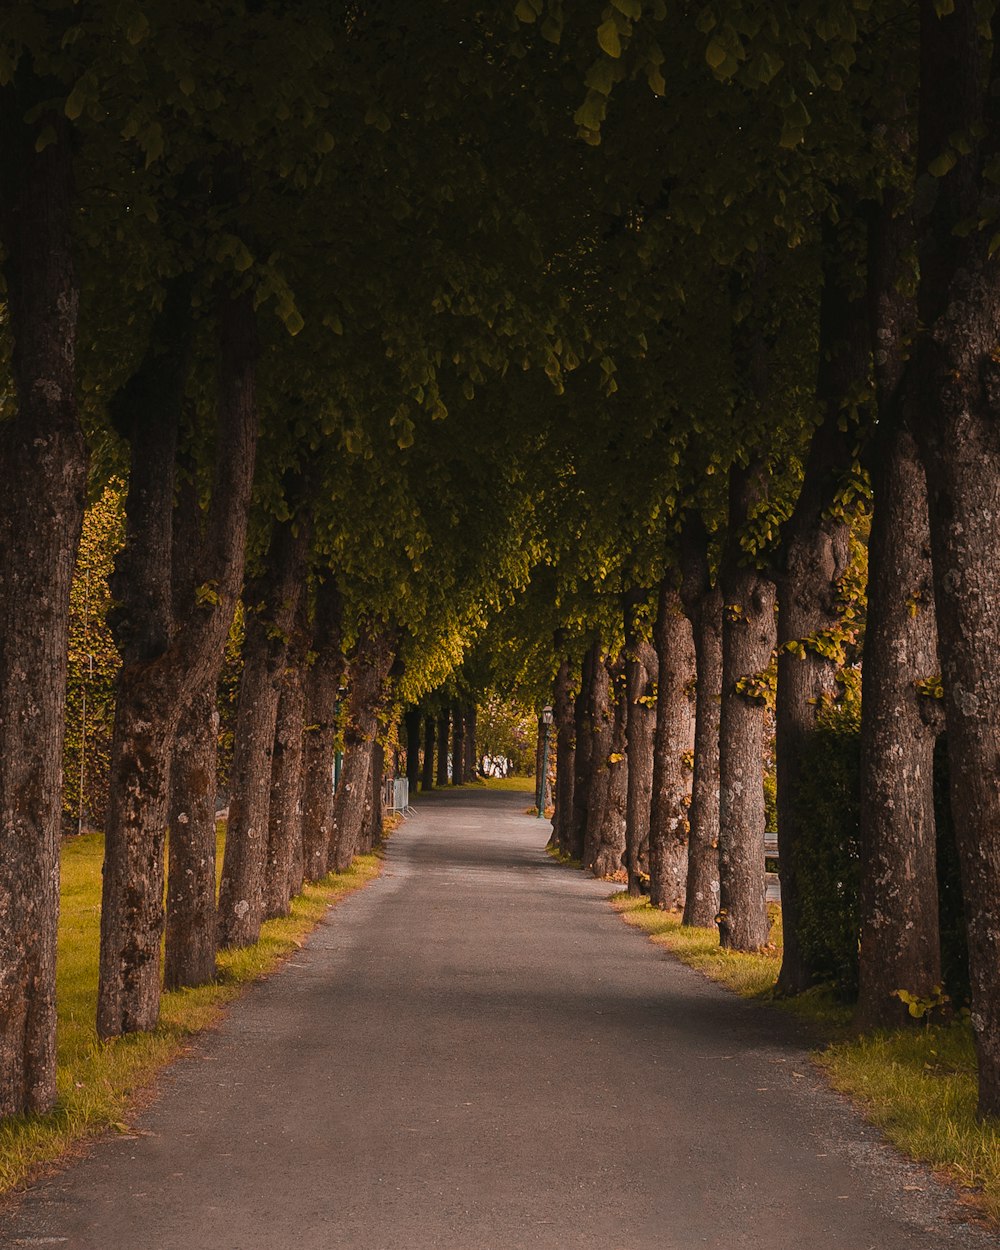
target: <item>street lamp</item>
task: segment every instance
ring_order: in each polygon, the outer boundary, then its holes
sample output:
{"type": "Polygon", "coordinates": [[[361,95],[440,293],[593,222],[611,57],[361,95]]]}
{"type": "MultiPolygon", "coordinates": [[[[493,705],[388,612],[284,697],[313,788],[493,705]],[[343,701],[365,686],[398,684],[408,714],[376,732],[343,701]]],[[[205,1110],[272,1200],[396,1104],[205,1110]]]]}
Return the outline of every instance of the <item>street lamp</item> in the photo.
{"type": "Polygon", "coordinates": [[[539,802],[537,814],[538,819],[543,819],[546,803],[549,733],[549,727],[553,722],[553,708],[547,705],[542,709],[541,720],[543,728],[543,754],[541,783],[539,789],[539,802]]]}

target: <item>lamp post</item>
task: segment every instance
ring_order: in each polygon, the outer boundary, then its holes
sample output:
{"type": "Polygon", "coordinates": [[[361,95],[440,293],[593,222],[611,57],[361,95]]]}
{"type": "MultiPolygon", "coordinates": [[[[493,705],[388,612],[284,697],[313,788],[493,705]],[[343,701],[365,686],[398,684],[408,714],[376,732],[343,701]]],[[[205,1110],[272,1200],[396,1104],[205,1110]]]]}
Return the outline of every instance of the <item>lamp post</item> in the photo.
{"type": "Polygon", "coordinates": [[[547,705],[543,708],[541,718],[543,729],[543,748],[542,773],[539,791],[540,797],[537,814],[538,819],[543,819],[546,803],[549,733],[549,727],[553,722],[553,708],[547,705]]]}

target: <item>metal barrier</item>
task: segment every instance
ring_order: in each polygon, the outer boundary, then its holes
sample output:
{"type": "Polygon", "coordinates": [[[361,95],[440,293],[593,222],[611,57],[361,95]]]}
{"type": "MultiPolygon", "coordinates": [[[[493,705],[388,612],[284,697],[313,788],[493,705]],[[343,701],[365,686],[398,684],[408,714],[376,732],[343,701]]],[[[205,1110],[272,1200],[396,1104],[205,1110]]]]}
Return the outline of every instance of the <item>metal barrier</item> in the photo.
{"type": "Polygon", "coordinates": [[[398,811],[406,814],[410,811],[409,796],[409,782],[407,777],[388,777],[383,780],[383,801],[385,808],[389,811],[398,811]]]}

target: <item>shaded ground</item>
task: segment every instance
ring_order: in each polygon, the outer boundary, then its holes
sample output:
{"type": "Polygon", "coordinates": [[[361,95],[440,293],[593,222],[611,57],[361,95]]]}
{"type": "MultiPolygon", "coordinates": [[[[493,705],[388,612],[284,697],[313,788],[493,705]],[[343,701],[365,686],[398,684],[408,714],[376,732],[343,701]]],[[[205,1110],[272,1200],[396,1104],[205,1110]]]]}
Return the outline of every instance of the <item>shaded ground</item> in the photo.
{"type": "Polygon", "coordinates": [[[62,1245],[72,1250],[421,1250],[569,1250],[697,1250],[801,1250],[946,1250],[1000,1246],[1000,1239],[958,1221],[958,1205],[923,1169],[901,1162],[812,1072],[789,1021],[733,997],[658,951],[607,908],[608,885],[552,865],[541,848],[549,825],[523,816],[523,794],[470,790],[419,797],[419,812],[392,839],[385,876],[336,908],[297,957],[233,1008],[222,1028],[206,1037],[163,1078],[161,1095],[130,1135],[99,1143],[89,1158],[33,1191],[14,1214],[0,1218],[0,1245],[62,1245]]]}

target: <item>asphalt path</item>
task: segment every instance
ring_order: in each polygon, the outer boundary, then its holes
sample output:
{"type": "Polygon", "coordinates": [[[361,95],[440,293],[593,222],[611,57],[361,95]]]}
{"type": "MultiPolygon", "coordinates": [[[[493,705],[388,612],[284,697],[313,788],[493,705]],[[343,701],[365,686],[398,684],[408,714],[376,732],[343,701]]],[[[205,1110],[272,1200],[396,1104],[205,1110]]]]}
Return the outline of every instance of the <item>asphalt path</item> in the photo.
{"type": "Polygon", "coordinates": [[[305,947],[276,974],[250,992],[163,1077],[157,1097],[129,1133],[98,1142],[87,1157],[36,1188],[0,1222],[0,1246],[60,1246],[70,1250],[546,1250],[935,1250],[1000,1246],[1000,1239],[962,1220],[959,1205],[924,1169],[900,1160],[819,1078],[785,1016],[741,1002],[667,956],[608,907],[609,886],[552,863],[542,850],[548,826],[523,814],[529,795],[465,790],[420,797],[418,813],[391,839],[384,876],[332,910],[305,947]]]}

